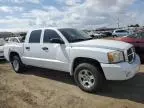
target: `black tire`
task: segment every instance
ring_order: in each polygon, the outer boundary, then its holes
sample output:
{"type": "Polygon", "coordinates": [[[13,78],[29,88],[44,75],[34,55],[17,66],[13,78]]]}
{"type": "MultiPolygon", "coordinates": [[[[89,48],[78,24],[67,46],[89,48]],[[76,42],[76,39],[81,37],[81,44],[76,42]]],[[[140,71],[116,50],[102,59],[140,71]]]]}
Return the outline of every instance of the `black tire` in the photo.
{"type": "Polygon", "coordinates": [[[20,58],[18,58],[20,57],[16,55],[12,57],[11,64],[13,68],[13,70],[17,73],[22,73],[24,70],[24,64],[22,63],[20,58]],[[17,68],[15,64],[15,63],[17,63],[17,68]]]}
{"type": "Polygon", "coordinates": [[[103,82],[104,80],[104,76],[102,74],[100,69],[98,68],[100,67],[95,67],[94,65],[87,63],[81,63],[83,64],[79,64],[76,68],[74,74],[74,78],[76,83],[79,87],[79,88],[83,90],[84,91],[89,92],[93,93],[91,92],[96,92],[100,90],[102,87],[103,82]],[[81,83],[81,81],[79,79],[79,74],[82,70],[86,70],[90,71],[93,76],[94,76],[94,80],[95,80],[92,86],[88,88],[83,86],[81,83]]]}

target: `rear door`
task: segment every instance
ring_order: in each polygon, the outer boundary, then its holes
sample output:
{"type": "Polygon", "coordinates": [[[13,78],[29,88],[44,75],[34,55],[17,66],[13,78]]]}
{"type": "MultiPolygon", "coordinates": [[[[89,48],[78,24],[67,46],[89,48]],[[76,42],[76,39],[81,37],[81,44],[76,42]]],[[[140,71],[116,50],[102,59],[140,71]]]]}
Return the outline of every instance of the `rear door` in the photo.
{"type": "Polygon", "coordinates": [[[40,55],[41,47],[40,46],[41,42],[41,38],[42,30],[35,30],[31,32],[29,37],[30,38],[26,40],[28,41],[24,43],[24,56],[22,57],[24,64],[28,65],[37,66],[39,66],[37,67],[41,66],[40,62],[41,60],[40,59],[40,55]]]}

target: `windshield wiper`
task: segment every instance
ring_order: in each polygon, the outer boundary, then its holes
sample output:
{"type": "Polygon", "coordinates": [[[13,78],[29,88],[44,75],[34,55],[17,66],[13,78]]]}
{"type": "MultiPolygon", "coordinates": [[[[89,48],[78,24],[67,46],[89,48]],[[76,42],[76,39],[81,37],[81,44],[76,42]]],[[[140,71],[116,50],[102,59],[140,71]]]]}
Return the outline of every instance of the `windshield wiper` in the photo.
{"type": "Polygon", "coordinates": [[[84,40],[90,40],[95,38],[90,37],[92,38],[88,38],[84,40]]]}
{"type": "Polygon", "coordinates": [[[92,38],[87,38],[85,39],[74,39],[73,42],[76,42],[89,40],[94,39],[92,38]]]}
{"type": "Polygon", "coordinates": [[[73,42],[84,41],[86,39],[74,39],[73,42]]]}

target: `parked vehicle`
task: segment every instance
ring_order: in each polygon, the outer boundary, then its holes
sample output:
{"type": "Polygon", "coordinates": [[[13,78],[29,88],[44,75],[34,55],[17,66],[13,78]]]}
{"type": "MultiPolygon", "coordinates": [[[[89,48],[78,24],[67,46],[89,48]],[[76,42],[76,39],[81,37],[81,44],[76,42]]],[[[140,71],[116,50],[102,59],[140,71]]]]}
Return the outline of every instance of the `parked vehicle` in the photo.
{"type": "Polygon", "coordinates": [[[127,42],[133,44],[135,48],[137,55],[138,53],[140,57],[142,62],[144,61],[144,31],[139,32],[135,33],[134,34],[122,37],[116,38],[114,39],[117,40],[127,42]]]}
{"type": "Polygon", "coordinates": [[[0,38],[0,59],[4,59],[4,48],[3,50],[5,42],[3,38],[0,38]]]}
{"type": "Polygon", "coordinates": [[[112,34],[111,32],[103,32],[103,36],[105,37],[109,37],[113,35],[112,34]]]}
{"type": "Polygon", "coordinates": [[[76,83],[81,89],[88,92],[92,92],[97,91],[105,84],[104,81],[107,80],[127,80],[133,77],[139,71],[140,61],[139,57],[134,51],[132,45],[128,43],[111,40],[97,39],[93,39],[81,31],[75,29],[67,28],[62,28],[58,29],[54,28],[45,28],[41,29],[37,29],[31,30],[27,33],[26,38],[24,43],[18,43],[16,44],[12,43],[4,45],[4,54],[6,58],[12,65],[14,71],[19,73],[23,72],[24,67],[29,65],[32,66],[51,69],[63,71],[68,72],[73,75],[76,83]]]}
{"type": "Polygon", "coordinates": [[[4,55],[3,46],[0,46],[0,59],[4,59],[4,55]]]}
{"type": "Polygon", "coordinates": [[[22,37],[11,37],[9,38],[8,39],[8,43],[21,43],[22,37]]]}
{"type": "Polygon", "coordinates": [[[89,35],[93,38],[98,38],[99,39],[103,37],[103,34],[101,33],[99,33],[92,31],[88,33],[90,34],[89,35]]]}
{"type": "Polygon", "coordinates": [[[126,36],[130,34],[127,30],[117,29],[118,30],[114,30],[112,34],[114,38],[115,37],[126,36]]]}

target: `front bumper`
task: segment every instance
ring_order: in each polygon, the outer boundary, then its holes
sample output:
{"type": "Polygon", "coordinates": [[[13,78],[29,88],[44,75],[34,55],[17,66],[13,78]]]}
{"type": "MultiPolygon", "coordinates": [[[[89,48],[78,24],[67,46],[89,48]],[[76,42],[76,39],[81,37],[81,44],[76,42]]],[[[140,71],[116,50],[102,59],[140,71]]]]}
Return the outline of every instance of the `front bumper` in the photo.
{"type": "Polygon", "coordinates": [[[129,64],[128,62],[119,63],[115,64],[105,64],[101,63],[102,68],[105,75],[105,78],[108,80],[127,80],[135,76],[135,74],[139,71],[140,65],[140,59],[138,55],[136,55],[136,57],[133,63],[129,64]]]}

